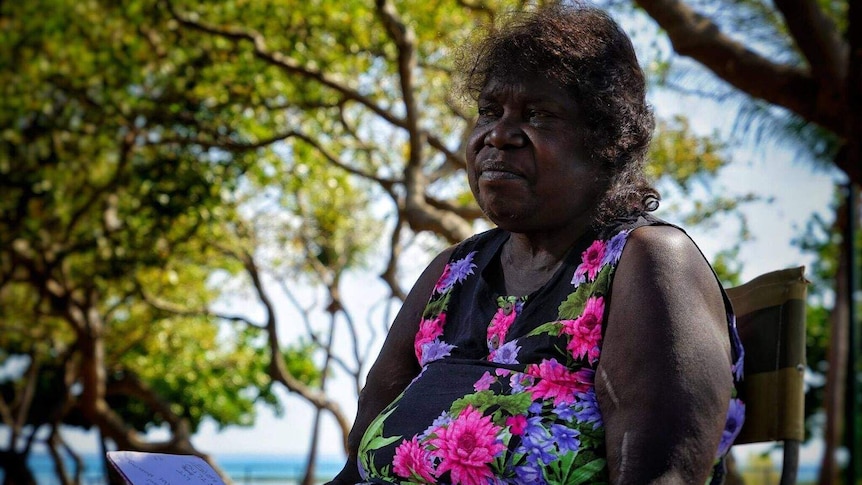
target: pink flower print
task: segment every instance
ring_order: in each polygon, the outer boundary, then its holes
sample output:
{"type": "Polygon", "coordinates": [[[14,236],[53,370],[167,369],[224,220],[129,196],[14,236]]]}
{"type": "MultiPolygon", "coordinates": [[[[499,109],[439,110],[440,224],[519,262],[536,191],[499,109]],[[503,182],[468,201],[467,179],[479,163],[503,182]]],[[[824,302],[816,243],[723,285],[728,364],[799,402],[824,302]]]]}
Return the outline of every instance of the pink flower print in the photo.
{"type": "Polygon", "coordinates": [[[429,444],[435,448],[430,454],[441,459],[437,472],[437,476],[449,470],[452,483],[464,485],[485,485],[494,475],[489,465],[498,454],[507,448],[496,436],[502,429],[492,423],[491,417],[485,415],[468,405],[462,412],[448,427],[439,429],[435,438],[429,440],[429,444]]]}
{"type": "Polygon", "coordinates": [[[516,415],[509,417],[506,421],[506,425],[509,429],[512,435],[518,436],[522,435],[527,425],[527,420],[526,416],[522,415],[516,415]]]}
{"type": "Polygon", "coordinates": [[[443,270],[443,271],[436,284],[435,285],[435,293],[443,293],[447,289],[451,282],[450,281],[451,266],[447,263],[443,270]]]}
{"type": "Polygon", "coordinates": [[[487,343],[489,350],[496,350],[505,340],[508,331],[517,316],[516,306],[512,305],[507,305],[506,307],[498,309],[487,329],[487,343]]]}
{"type": "Polygon", "coordinates": [[[415,482],[419,477],[427,483],[435,483],[436,481],[432,475],[432,466],[430,453],[422,448],[418,441],[418,437],[414,436],[411,441],[403,440],[401,444],[396,448],[393,461],[394,467],[394,472],[401,477],[415,482]]]}
{"type": "Polygon", "coordinates": [[[575,286],[586,281],[587,277],[591,280],[595,278],[601,269],[606,247],[605,242],[600,240],[595,240],[582,254],[581,259],[582,261],[576,269],[572,281],[575,286]]]}
{"type": "Polygon", "coordinates": [[[585,354],[591,363],[595,363],[599,357],[600,351],[599,347],[602,337],[601,333],[604,310],[604,302],[602,297],[592,297],[587,300],[584,311],[577,319],[563,321],[563,332],[571,337],[566,349],[576,358],[582,358],[585,354]]]}
{"type": "Polygon", "coordinates": [[[445,323],[446,313],[441,313],[432,319],[423,319],[420,323],[419,328],[414,341],[414,351],[419,362],[422,362],[423,345],[429,342],[433,341],[443,333],[443,327],[445,323]]]}
{"type": "Polygon", "coordinates": [[[488,390],[493,383],[497,380],[494,377],[493,378],[487,370],[478,381],[474,385],[474,390],[478,392],[479,391],[488,390]]]}
{"type": "Polygon", "coordinates": [[[556,359],[544,360],[539,364],[531,364],[527,370],[527,374],[538,378],[534,384],[527,389],[531,392],[534,399],[553,398],[555,407],[562,403],[570,404],[574,402],[577,393],[585,392],[590,388],[593,381],[594,371],[587,369],[582,369],[576,372],[572,372],[562,364],[558,363],[556,359]]]}

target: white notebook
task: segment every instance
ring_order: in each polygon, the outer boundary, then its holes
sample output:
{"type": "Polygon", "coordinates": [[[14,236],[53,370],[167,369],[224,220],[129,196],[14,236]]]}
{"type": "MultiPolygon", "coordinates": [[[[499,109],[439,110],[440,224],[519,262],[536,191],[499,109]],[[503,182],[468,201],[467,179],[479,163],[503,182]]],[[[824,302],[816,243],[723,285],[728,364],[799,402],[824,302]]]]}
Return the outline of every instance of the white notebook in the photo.
{"type": "Polygon", "coordinates": [[[197,456],[127,451],[112,451],[107,453],[108,461],[127,483],[133,485],[171,485],[175,484],[190,485],[226,485],[218,474],[205,460],[197,456]]]}

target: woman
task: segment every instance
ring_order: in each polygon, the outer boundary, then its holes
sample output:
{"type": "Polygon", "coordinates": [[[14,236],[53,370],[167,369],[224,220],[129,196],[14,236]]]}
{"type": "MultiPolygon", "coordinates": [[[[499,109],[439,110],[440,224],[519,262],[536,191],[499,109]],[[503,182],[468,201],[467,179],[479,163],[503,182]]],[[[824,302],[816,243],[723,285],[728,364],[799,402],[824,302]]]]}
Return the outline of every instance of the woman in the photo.
{"type": "Polygon", "coordinates": [[[467,147],[467,174],[476,201],[497,228],[473,237],[439,254],[420,277],[398,314],[359,399],[359,411],[351,434],[349,462],[332,483],[642,483],[700,484],[721,479],[721,461],[738,429],[724,423],[739,423],[742,404],[734,398],[733,378],[740,376],[741,353],[728,300],[704,257],[684,232],[648,215],[659,199],[641,172],[654,120],[645,99],[645,83],[629,39],[609,17],[599,10],[581,7],[549,7],[521,18],[482,41],[466,69],[466,88],[478,102],[478,118],[467,147]]]}

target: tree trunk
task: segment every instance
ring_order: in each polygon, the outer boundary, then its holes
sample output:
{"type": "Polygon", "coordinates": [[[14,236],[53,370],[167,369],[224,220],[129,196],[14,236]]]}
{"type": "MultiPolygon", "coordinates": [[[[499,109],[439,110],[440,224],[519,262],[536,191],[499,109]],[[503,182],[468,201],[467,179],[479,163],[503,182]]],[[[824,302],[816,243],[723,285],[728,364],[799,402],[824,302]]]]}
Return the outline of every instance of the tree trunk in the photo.
{"type": "MultiPolygon", "coordinates": [[[[847,276],[848,268],[847,241],[840,246],[836,276],[835,299],[834,306],[830,316],[831,327],[828,357],[829,367],[827,373],[824,397],[824,408],[826,416],[823,439],[824,449],[818,482],[819,485],[831,485],[837,482],[838,470],[835,455],[842,437],[848,342],[848,306],[850,299],[847,276]]],[[[846,218],[846,205],[841,205],[836,220],[837,232],[844,234],[844,228],[848,222],[846,218]]]]}
{"type": "Polygon", "coordinates": [[[23,453],[18,453],[14,451],[0,451],[0,469],[4,470],[5,477],[2,485],[36,485],[35,478],[26,463],[27,458],[27,454],[23,453]]]}
{"type": "MultiPolygon", "coordinates": [[[[315,411],[315,416],[312,431],[312,435],[305,476],[302,481],[302,485],[313,485],[315,482],[317,453],[320,430],[320,421],[323,408],[317,407],[315,411]]],[[[332,348],[335,329],[336,318],[335,311],[336,306],[330,305],[330,324],[328,338],[325,349],[326,355],[322,371],[320,386],[321,386],[321,393],[326,393],[326,382],[330,369],[332,358],[332,348]]],[[[331,288],[331,293],[334,294],[331,288]]]]}

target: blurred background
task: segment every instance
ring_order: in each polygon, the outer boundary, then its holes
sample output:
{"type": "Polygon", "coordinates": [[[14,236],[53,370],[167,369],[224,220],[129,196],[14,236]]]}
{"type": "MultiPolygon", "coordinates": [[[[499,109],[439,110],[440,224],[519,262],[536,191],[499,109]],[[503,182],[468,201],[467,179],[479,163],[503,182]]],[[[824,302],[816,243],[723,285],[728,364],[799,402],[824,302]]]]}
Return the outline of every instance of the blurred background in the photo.
{"type": "MultiPolygon", "coordinates": [[[[0,2],[0,475],[5,484],[105,483],[103,452],[116,449],[199,454],[235,483],[321,483],[340,470],[358,392],[390,322],[413,281],[436,251],[488,227],[465,184],[463,142],[476,110],[456,89],[454,63],[465,40],[535,2],[480,0],[212,0],[34,0],[0,2]]],[[[647,75],[658,124],[650,154],[650,171],[664,197],[658,216],[687,228],[729,287],[771,270],[805,264],[809,287],[806,438],[799,483],[859,484],[859,326],[856,308],[859,197],[854,188],[862,179],[862,4],[847,0],[600,0],[631,36],[647,75]]],[[[728,483],[776,484],[779,454],[770,444],[735,448],[736,468],[728,483]]]]}

